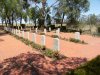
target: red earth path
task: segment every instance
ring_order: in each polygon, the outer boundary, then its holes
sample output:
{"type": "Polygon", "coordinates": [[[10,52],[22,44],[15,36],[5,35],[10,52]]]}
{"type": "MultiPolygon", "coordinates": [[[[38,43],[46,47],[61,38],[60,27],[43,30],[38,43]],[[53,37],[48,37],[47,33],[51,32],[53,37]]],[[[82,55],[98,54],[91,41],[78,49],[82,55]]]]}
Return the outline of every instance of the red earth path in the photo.
{"type": "Polygon", "coordinates": [[[34,51],[35,53],[39,53],[37,52],[30,47],[26,45],[12,36],[11,36],[8,34],[7,34],[4,32],[0,30],[0,61],[1,61],[8,58],[16,56],[22,53],[33,52],[34,51]]]}

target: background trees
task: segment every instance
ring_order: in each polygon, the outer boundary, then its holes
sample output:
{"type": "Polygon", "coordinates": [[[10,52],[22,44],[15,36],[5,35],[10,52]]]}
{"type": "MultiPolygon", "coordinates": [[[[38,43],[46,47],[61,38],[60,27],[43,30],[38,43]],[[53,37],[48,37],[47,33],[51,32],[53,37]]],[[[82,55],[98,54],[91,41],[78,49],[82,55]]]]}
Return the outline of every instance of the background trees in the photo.
{"type": "MultiPolygon", "coordinates": [[[[61,25],[61,27],[63,22],[64,16],[67,16],[67,20],[68,20],[67,24],[70,25],[74,25],[78,23],[78,20],[82,12],[85,12],[89,10],[89,1],[87,0],[58,0],[58,3],[56,7],[55,7],[57,11],[56,12],[56,13],[60,13],[60,14],[62,18],[61,25]]],[[[55,9],[54,10],[55,12],[55,9]]]]}
{"type": "Polygon", "coordinates": [[[0,0],[0,16],[3,24],[4,22],[7,25],[8,24],[13,26],[14,23],[16,23],[16,26],[19,21],[21,25],[22,24],[22,20],[23,20],[27,23],[28,20],[30,19],[35,25],[35,27],[37,23],[37,19],[39,24],[37,24],[41,26],[39,27],[44,27],[48,25],[51,25],[51,19],[53,18],[60,19],[61,26],[62,26],[64,21],[66,21],[66,24],[70,27],[71,25],[75,25],[79,23],[79,18],[82,12],[87,12],[89,9],[89,1],[87,0],[55,0],[54,4],[50,5],[52,6],[48,5],[47,0],[0,0]],[[52,8],[53,8],[53,13],[50,13],[52,8]]]}

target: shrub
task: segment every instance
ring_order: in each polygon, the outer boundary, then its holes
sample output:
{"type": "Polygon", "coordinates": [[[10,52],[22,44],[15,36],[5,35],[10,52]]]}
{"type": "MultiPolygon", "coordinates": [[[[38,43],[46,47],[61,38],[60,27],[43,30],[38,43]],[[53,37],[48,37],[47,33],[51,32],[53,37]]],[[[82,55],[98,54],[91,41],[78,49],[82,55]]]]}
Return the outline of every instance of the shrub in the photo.
{"type": "Polygon", "coordinates": [[[75,70],[71,72],[68,74],[65,75],[100,75],[100,55],[98,56],[92,60],[86,63],[75,70]]]}
{"type": "Polygon", "coordinates": [[[53,51],[48,49],[49,50],[46,50],[42,53],[45,55],[51,58],[53,58],[53,51]]]}
{"type": "Polygon", "coordinates": [[[77,43],[81,42],[80,41],[80,40],[72,38],[70,38],[69,41],[77,43]]]}
{"type": "Polygon", "coordinates": [[[83,44],[87,44],[83,39],[82,41],[77,39],[71,38],[70,37],[69,41],[72,42],[83,44]]]}
{"type": "Polygon", "coordinates": [[[45,33],[43,32],[41,33],[39,34],[41,35],[45,35],[45,33]]]}
{"type": "Polygon", "coordinates": [[[51,35],[51,37],[55,38],[59,38],[59,36],[57,35],[51,35]]]}

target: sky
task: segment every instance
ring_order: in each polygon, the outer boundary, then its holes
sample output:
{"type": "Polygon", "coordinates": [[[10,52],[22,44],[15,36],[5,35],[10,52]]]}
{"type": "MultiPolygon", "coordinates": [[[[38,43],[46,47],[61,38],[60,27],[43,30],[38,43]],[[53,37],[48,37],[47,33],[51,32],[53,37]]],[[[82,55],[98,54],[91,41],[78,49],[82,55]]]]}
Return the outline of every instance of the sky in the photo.
{"type": "MultiPolygon", "coordinates": [[[[88,12],[84,13],[82,13],[83,15],[96,14],[96,15],[100,14],[100,0],[89,0],[90,4],[90,8],[88,12]]],[[[56,1],[54,0],[47,0],[48,4],[51,5],[56,1]]]]}

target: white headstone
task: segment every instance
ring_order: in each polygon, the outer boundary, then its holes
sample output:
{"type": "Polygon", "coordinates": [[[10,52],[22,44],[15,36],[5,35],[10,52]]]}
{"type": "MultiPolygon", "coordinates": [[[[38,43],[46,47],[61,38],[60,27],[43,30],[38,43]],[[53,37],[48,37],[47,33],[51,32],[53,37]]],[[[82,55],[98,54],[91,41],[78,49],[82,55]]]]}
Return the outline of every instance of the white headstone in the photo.
{"type": "Polygon", "coordinates": [[[5,27],[6,32],[7,31],[7,27],[5,27]]]}
{"type": "Polygon", "coordinates": [[[7,31],[9,31],[9,28],[7,26],[7,31]]]}
{"type": "Polygon", "coordinates": [[[38,32],[36,27],[35,32],[36,34],[38,32]]]}
{"type": "Polygon", "coordinates": [[[17,35],[21,36],[20,31],[19,29],[18,32],[19,34],[17,35]]]}
{"type": "Polygon", "coordinates": [[[19,31],[19,27],[18,25],[18,29],[19,31]]]}
{"type": "Polygon", "coordinates": [[[51,27],[49,27],[49,31],[51,31],[51,27]]]}
{"type": "Polygon", "coordinates": [[[80,32],[75,32],[75,39],[80,40],[80,32]]]}
{"type": "Polygon", "coordinates": [[[22,31],[22,27],[21,25],[21,29],[22,31]]]}
{"type": "Polygon", "coordinates": [[[46,44],[46,39],[45,35],[41,35],[41,45],[45,46],[46,44]]]}
{"type": "Polygon", "coordinates": [[[24,31],[22,31],[22,36],[24,39],[24,31]]]}
{"type": "Polygon", "coordinates": [[[5,31],[5,26],[4,29],[5,31]]]}
{"type": "Polygon", "coordinates": [[[14,29],[14,34],[16,34],[16,29],[14,29]]]}
{"type": "Polygon", "coordinates": [[[60,29],[59,27],[56,31],[56,35],[58,35],[58,37],[60,33],[60,29]]]}
{"type": "Polygon", "coordinates": [[[54,38],[53,49],[54,50],[55,50],[59,51],[60,49],[60,42],[58,38],[54,38]]]}
{"type": "Polygon", "coordinates": [[[9,32],[12,32],[12,28],[9,28],[9,32]]]}
{"type": "Polygon", "coordinates": [[[59,34],[60,32],[60,28],[58,28],[59,34]]]}
{"type": "Polygon", "coordinates": [[[27,32],[27,38],[29,41],[29,32],[27,32]]]}
{"type": "Polygon", "coordinates": [[[44,34],[46,34],[46,29],[44,29],[44,34]]]}
{"type": "Polygon", "coordinates": [[[32,41],[35,43],[36,43],[36,33],[33,33],[32,41]]]}
{"type": "Polygon", "coordinates": [[[11,28],[11,33],[13,33],[13,28],[11,28]]]}
{"type": "Polygon", "coordinates": [[[12,29],[12,33],[14,34],[14,29],[12,29]]]}
{"type": "Polygon", "coordinates": [[[30,27],[30,31],[31,33],[31,29],[30,27]]]}
{"type": "Polygon", "coordinates": [[[8,31],[8,27],[7,26],[6,31],[8,31]]]}
{"type": "Polygon", "coordinates": [[[16,28],[15,33],[17,36],[17,31],[18,31],[16,28]]]}

